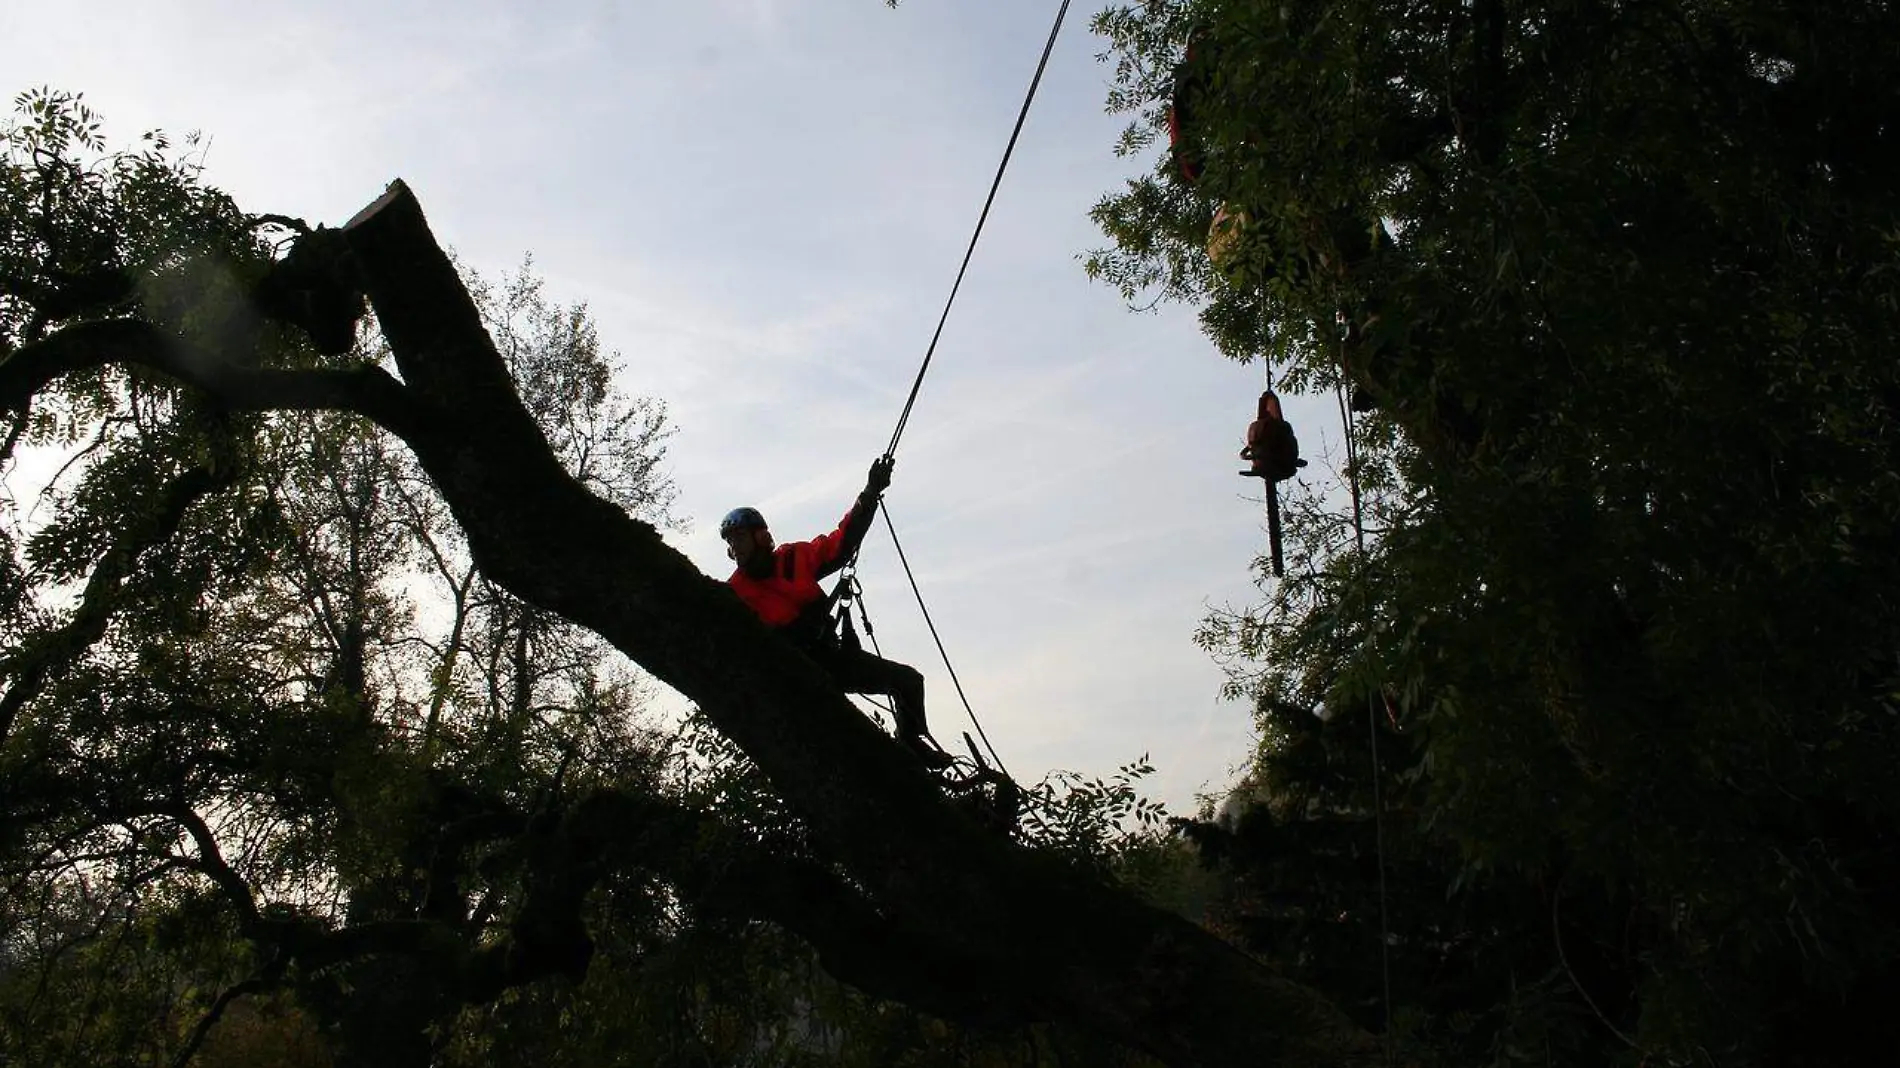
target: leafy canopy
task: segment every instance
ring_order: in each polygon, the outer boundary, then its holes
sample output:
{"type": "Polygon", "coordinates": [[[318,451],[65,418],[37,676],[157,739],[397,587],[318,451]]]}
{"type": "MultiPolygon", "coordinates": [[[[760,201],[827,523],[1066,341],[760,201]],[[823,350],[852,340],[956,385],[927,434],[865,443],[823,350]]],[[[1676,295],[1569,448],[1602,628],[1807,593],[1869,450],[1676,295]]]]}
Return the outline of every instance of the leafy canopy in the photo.
{"type": "Polygon", "coordinates": [[[1295,558],[1261,610],[1212,618],[1203,638],[1237,658],[1237,684],[1260,695],[1262,788],[1331,850],[1358,831],[1309,825],[1329,811],[1369,818],[1371,797],[1357,791],[1307,812],[1294,798],[1336,795],[1326,775],[1367,783],[1366,716],[1383,724],[1388,814],[1425,882],[1454,887],[1452,901],[1394,933],[1420,970],[1392,998],[1427,1006],[1442,1029],[1456,1011],[1492,1015],[1476,1040],[1505,1034],[1522,983],[1544,975],[1575,1017],[1560,1029],[1610,1052],[1749,1064],[1887,1031],[1877,1006],[1895,982],[1896,917],[1881,888],[1894,886],[1900,561],[1900,387],[1895,162],[1900,162],[1899,21],[1890,5],[1859,2],[1150,2],[1100,15],[1119,73],[1112,105],[1136,114],[1124,151],[1153,146],[1189,39],[1193,121],[1182,146],[1205,165],[1198,184],[1183,183],[1170,153],[1094,212],[1111,242],[1089,266],[1132,298],[1193,301],[1221,352],[1269,362],[1288,389],[1337,390],[1358,402],[1356,467],[1372,537],[1362,552],[1331,501],[1295,501],[1295,558]],[[1601,945],[1517,956],[1519,987],[1484,982],[1493,932],[1519,930],[1547,947],[1563,904],[1601,945]],[[1426,962],[1443,957],[1477,989],[1444,1002],[1426,962]],[[1216,213],[1234,229],[1207,251],[1216,213]]]}

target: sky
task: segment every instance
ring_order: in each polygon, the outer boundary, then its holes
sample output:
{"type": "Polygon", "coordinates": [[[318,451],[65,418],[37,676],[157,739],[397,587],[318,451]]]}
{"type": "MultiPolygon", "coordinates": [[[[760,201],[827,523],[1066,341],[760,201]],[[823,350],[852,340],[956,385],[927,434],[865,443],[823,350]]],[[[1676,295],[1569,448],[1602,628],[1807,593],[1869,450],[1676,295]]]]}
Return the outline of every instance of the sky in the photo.
{"type": "MultiPolygon", "coordinates": [[[[636,5],[599,0],[524,2],[68,0],[0,6],[0,91],[47,85],[83,93],[119,144],[150,128],[207,134],[206,177],[245,208],[339,226],[399,176],[415,190],[440,241],[491,276],[532,255],[555,300],[587,303],[631,393],[665,400],[676,428],[668,462],[689,528],[667,539],[711,575],[729,574],[715,525],[733,505],[760,507],[782,543],[834,527],[890,437],[939,316],[1055,13],[1057,0],[908,0],[894,12],[877,0],[712,0],[636,5]]],[[[1209,609],[1259,601],[1251,565],[1266,543],[1259,484],[1235,475],[1262,374],[1219,357],[1187,307],[1132,312],[1113,288],[1086,278],[1081,257],[1105,243],[1087,209],[1155,160],[1118,158],[1112,149],[1128,118],[1104,112],[1112,72],[1087,24],[1096,7],[1074,4],[901,443],[888,509],[959,680],[1004,763],[1022,781],[1062,768],[1099,776],[1146,754],[1157,769],[1143,789],[1181,813],[1232,783],[1253,739],[1249,708],[1219,698],[1223,671],[1191,638],[1209,609]]],[[[969,726],[881,523],[867,540],[859,572],[882,650],[925,671],[933,732],[949,745],[969,726]]],[[[1321,402],[1294,397],[1287,408],[1310,457],[1337,447],[1337,417],[1321,402]]]]}

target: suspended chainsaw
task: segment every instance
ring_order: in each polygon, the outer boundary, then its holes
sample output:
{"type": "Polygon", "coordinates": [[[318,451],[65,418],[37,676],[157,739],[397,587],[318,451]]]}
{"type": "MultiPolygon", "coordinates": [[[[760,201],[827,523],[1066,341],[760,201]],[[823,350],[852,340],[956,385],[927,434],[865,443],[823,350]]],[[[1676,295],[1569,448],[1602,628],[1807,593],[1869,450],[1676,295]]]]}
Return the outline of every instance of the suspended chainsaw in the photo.
{"type": "Polygon", "coordinates": [[[1277,484],[1294,477],[1307,462],[1300,458],[1297,438],[1291,426],[1284,417],[1279,399],[1270,388],[1260,395],[1256,418],[1247,428],[1245,444],[1239,454],[1240,458],[1251,462],[1250,468],[1240,471],[1241,476],[1261,478],[1265,486],[1272,572],[1275,577],[1284,577],[1282,529],[1277,484]]]}

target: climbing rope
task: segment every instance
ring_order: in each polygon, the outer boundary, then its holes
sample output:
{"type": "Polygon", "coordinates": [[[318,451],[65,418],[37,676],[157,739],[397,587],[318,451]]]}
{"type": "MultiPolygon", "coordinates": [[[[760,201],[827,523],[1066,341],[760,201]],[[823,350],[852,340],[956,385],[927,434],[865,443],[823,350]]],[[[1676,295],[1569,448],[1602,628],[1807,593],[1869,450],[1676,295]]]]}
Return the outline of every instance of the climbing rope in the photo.
{"type": "MultiPolygon", "coordinates": [[[[1387,873],[1383,824],[1382,771],[1379,752],[1377,699],[1369,692],[1367,699],[1375,829],[1375,853],[1378,871],[1381,965],[1383,992],[1385,1052],[1388,1065],[1393,1062],[1392,1011],[1387,873]]],[[[1352,505],[1355,544],[1362,568],[1366,561],[1366,540],[1355,423],[1341,383],[1335,385],[1335,394],[1339,407],[1347,454],[1346,464],[1352,505]]],[[[1370,610],[1366,614],[1368,627],[1366,641],[1370,636],[1370,610]]]]}
{"type": "Polygon", "coordinates": [[[1071,0],[1062,0],[1061,4],[970,240],[946,303],[885,452],[887,456],[893,455],[905,429],[936,348],[982,232],[1053,50],[1071,0]]]}
{"type": "Polygon", "coordinates": [[[996,763],[998,770],[1007,776],[1007,771],[974,712],[951,662],[944,645],[935,626],[896,533],[887,507],[884,511],[884,520],[921,612],[961,702],[992,760],[996,763]]]}
{"type": "MultiPolygon", "coordinates": [[[[1057,40],[1071,0],[1062,0],[1043,50],[947,299],[884,454],[887,459],[893,457],[911,415],[922,385],[991,210],[1057,40]]],[[[972,708],[929,613],[917,582],[905,556],[886,506],[883,510],[885,523],[937,649],[969,718],[999,770],[1008,775],[972,708]]],[[[855,552],[843,570],[849,583],[858,558],[855,552]]],[[[858,596],[862,615],[861,591],[858,596]]],[[[874,651],[878,647],[872,635],[874,651]]]]}

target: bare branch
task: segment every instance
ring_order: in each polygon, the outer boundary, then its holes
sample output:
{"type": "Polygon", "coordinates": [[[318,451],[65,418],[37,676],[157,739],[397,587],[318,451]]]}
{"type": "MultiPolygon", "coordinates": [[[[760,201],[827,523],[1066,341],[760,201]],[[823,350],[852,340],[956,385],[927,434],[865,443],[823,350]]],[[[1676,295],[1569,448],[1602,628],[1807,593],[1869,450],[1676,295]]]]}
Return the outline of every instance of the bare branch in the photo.
{"type": "Polygon", "coordinates": [[[182,802],[148,805],[144,814],[164,816],[178,823],[192,839],[198,854],[198,858],[179,858],[215,883],[239,912],[242,929],[254,930],[260,919],[260,913],[249,885],[226,861],[214,834],[201,816],[190,806],[182,802]]]}

